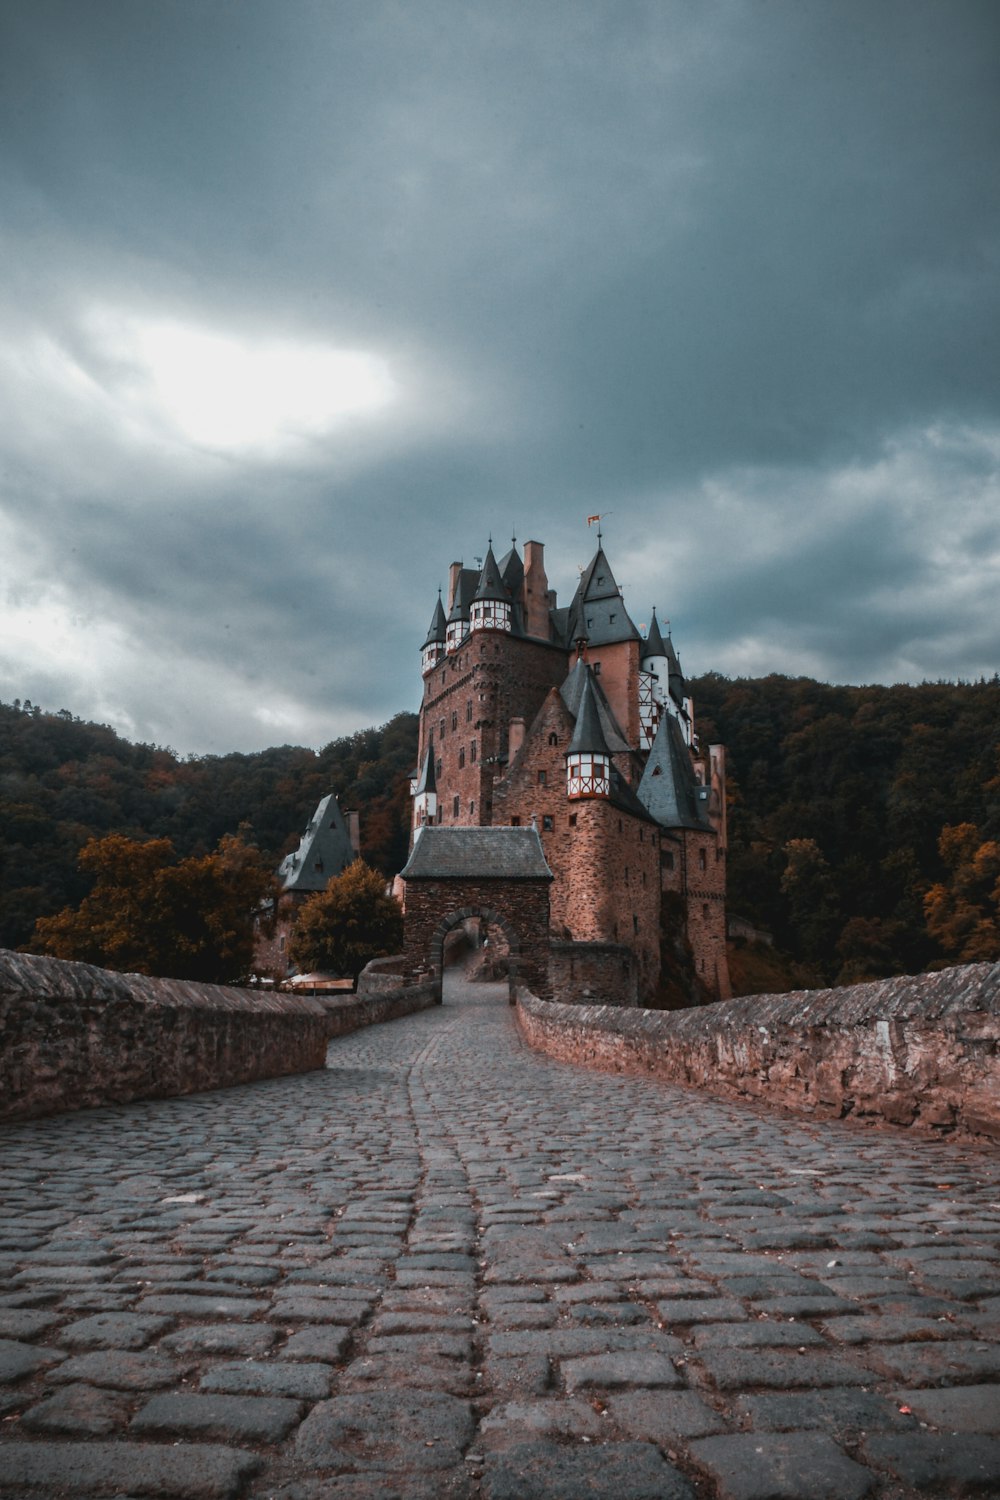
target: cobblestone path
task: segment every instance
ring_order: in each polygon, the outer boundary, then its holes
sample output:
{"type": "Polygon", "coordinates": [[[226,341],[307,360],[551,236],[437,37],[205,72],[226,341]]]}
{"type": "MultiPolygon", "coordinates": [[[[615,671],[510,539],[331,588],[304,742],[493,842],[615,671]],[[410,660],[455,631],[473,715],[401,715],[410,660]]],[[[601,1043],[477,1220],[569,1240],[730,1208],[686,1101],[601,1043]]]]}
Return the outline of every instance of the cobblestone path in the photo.
{"type": "Polygon", "coordinates": [[[0,1131],[0,1495],[324,1500],[486,1496],[486,1500],[676,1500],[680,1497],[823,1500],[1000,1493],[1000,1163],[991,1151],[836,1125],[803,1123],[646,1081],[575,1070],[523,1047],[500,987],[456,983],[444,1007],[334,1042],[327,1072],[180,1099],[88,1111],[0,1131]]]}

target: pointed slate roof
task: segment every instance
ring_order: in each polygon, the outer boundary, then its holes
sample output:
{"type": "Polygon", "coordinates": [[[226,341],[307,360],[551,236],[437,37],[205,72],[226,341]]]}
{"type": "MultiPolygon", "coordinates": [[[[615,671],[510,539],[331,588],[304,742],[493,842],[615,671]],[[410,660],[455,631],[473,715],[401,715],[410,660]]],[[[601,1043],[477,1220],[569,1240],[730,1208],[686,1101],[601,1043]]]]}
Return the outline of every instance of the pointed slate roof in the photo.
{"type": "Polygon", "coordinates": [[[414,796],[424,793],[436,793],[436,778],[434,757],[432,747],[427,748],[416,784],[414,796]]]}
{"type": "Polygon", "coordinates": [[[489,546],[474,597],[476,601],[494,600],[510,604],[510,595],[503,582],[491,545],[489,546]]]}
{"type": "Polygon", "coordinates": [[[277,876],[284,891],[310,892],[323,890],[331,878],[341,873],[356,857],[345,821],[333,793],[321,800],[295,852],[286,856],[279,866],[277,876]]]}
{"type": "Polygon", "coordinates": [[[585,682],[589,680],[596,705],[602,731],[610,753],[623,753],[631,750],[628,742],[617,721],[598,680],[582,657],[578,659],[560,688],[560,694],[568,710],[575,718],[579,717],[585,682]]]}
{"type": "Polygon", "coordinates": [[[654,607],[650,626],[642,655],[644,660],[647,658],[667,655],[667,649],[664,643],[654,607]]]}
{"type": "Polygon", "coordinates": [[[642,778],[637,789],[638,799],[661,826],[669,828],[690,828],[709,832],[713,827],[708,816],[709,789],[698,784],[680,727],[672,713],[665,712],[661,717],[642,778]]]}
{"type": "Polygon", "coordinates": [[[522,559],[514,544],[506,555],[499,562],[498,567],[503,583],[511,595],[515,597],[520,593],[524,577],[524,567],[522,559]]]}
{"type": "Polygon", "coordinates": [[[593,678],[590,672],[586,671],[573,734],[567,749],[567,755],[586,753],[602,755],[610,758],[610,752],[601,723],[595,694],[593,688],[593,678]]]}
{"type": "Polygon", "coordinates": [[[480,576],[479,572],[473,569],[467,569],[463,567],[459,573],[452,606],[448,615],[448,623],[454,623],[469,620],[470,606],[471,602],[476,592],[480,576]]]}
{"type": "Polygon", "coordinates": [[[583,637],[593,646],[608,645],[631,639],[643,640],[627,612],[617,584],[603,548],[599,547],[593,559],[583,573],[570,610],[567,634],[570,641],[583,637]]]}
{"type": "Polygon", "coordinates": [[[422,649],[436,643],[444,643],[446,639],[446,621],[440,591],[438,597],[433,616],[422,649]]]}

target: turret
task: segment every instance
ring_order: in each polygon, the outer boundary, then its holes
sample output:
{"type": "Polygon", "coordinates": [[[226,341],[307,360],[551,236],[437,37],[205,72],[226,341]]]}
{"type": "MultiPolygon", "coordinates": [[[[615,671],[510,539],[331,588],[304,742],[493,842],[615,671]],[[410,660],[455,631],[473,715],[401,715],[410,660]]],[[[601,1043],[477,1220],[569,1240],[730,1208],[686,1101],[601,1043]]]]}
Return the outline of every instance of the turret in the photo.
{"type": "Polygon", "coordinates": [[[445,655],[446,648],[447,624],[439,591],[438,598],[432,620],[422,647],[422,673],[425,675],[432,670],[445,655]]]}
{"type": "Polygon", "coordinates": [[[510,597],[504,585],[490,544],[476,591],[471,604],[470,615],[470,632],[488,629],[511,632],[511,604],[510,597]]]}
{"type": "Polygon", "coordinates": [[[575,727],[566,754],[567,780],[567,794],[570,799],[595,796],[606,797],[610,794],[611,774],[611,754],[601,724],[589,670],[584,681],[575,727]]]}
{"type": "Polygon", "coordinates": [[[433,747],[429,746],[427,750],[418,776],[413,784],[414,812],[414,827],[418,828],[435,822],[437,814],[437,803],[436,780],[433,747]]]}

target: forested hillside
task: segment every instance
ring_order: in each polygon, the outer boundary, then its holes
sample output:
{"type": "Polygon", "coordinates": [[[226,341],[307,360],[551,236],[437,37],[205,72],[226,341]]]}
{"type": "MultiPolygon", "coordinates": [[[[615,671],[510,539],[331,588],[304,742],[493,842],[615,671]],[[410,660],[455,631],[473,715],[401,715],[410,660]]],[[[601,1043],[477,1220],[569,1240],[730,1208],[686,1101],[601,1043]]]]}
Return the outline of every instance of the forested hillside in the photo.
{"type": "MultiPolygon", "coordinates": [[[[848,982],[870,976],[923,969],[931,964],[1000,956],[1000,682],[838,688],[804,679],[731,680],[712,674],[691,682],[701,742],[722,741],[729,751],[729,909],[773,933],[776,947],[801,966],[795,980],[848,982]]],[[[128,744],[107,728],[17,703],[0,707],[0,946],[27,944],[36,918],[79,903],[90,887],[76,856],[91,835],[170,837],[179,856],[208,853],[223,835],[240,831],[273,863],[294,844],[321,796],[333,790],[344,808],[360,810],[364,858],[388,876],[405,861],[409,810],[408,779],[416,758],[416,715],[400,713],[386,725],[334,741],[320,752],[286,746],[252,754],[181,759],[168,749],[128,744]]]]}
{"type": "Polygon", "coordinates": [[[406,860],[410,777],[416,754],[416,715],[401,713],[384,726],[334,741],[318,753],[290,745],[255,753],[181,759],[169,749],[127,743],[107,727],[79,721],[66,712],[48,714],[29,704],[0,705],[0,946],[17,947],[29,941],[36,918],[81,902],[91,882],[77,867],[77,854],[91,836],[117,832],[133,837],[169,837],[179,856],[209,853],[224,834],[241,831],[274,865],[297,841],[322,795],[334,790],[343,809],[361,811],[362,853],[371,864],[391,875],[406,860]]]}
{"type": "Polygon", "coordinates": [[[807,966],[815,979],[845,983],[871,976],[922,970],[928,964],[1000,957],[1000,682],[844,687],[776,676],[758,680],[731,680],[711,674],[690,683],[701,742],[717,740],[727,745],[729,780],[729,908],[773,932],[777,946],[807,966]]]}

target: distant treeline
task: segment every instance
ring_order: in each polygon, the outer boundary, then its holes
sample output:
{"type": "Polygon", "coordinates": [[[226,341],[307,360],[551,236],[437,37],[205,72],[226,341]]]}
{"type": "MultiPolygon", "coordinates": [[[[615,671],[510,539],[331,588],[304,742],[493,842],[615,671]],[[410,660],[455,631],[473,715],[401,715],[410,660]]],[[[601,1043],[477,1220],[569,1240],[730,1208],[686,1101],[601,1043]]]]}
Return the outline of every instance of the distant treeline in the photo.
{"type": "MultiPolygon", "coordinates": [[[[1000,955],[1000,681],[844,688],[779,676],[732,680],[711,673],[690,683],[701,741],[727,745],[729,790],[729,907],[773,935],[776,948],[795,962],[795,982],[841,982],[1000,955]]],[[[111,832],[171,839],[179,856],[210,852],[224,835],[240,833],[274,863],[293,846],[320,798],[332,789],[344,810],[360,811],[363,857],[388,876],[405,863],[409,813],[408,779],[416,758],[417,715],[402,712],[385,725],[334,741],[318,753],[289,745],[252,754],[179,758],[172,750],[128,743],[108,728],[18,703],[0,706],[0,946],[28,944],[36,918],[79,903],[90,887],[76,857],[89,838],[111,832]]]]}

